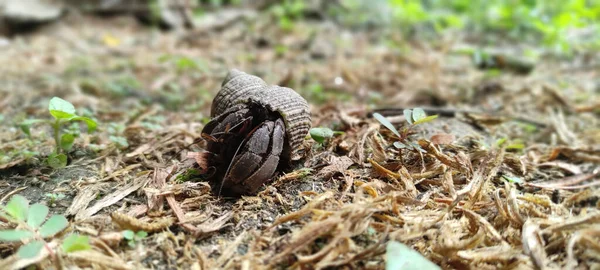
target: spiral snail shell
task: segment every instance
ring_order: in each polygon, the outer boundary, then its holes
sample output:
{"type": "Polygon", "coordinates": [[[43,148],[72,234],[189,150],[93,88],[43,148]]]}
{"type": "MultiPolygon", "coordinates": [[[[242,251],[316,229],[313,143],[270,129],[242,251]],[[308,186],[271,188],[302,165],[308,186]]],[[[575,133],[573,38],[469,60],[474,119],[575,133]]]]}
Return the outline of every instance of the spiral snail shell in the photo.
{"type": "Polygon", "coordinates": [[[221,90],[217,94],[213,100],[211,110],[211,117],[216,117],[235,105],[255,103],[264,106],[270,111],[279,113],[285,122],[288,145],[289,149],[296,150],[300,147],[305,137],[308,133],[311,127],[311,117],[308,102],[294,90],[290,88],[273,85],[268,85],[264,80],[259,77],[245,73],[236,69],[231,69],[223,82],[221,90]]]}
{"type": "Polygon", "coordinates": [[[311,118],[308,102],[292,89],[275,85],[269,85],[259,77],[234,69],[228,73],[221,86],[221,88],[213,100],[211,110],[211,121],[204,127],[202,134],[209,138],[206,149],[215,155],[213,167],[218,168],[215,177],[220,195],[222,189],[227,193],[236,195],[249,194],[255,193],[261,185],[269,181],[277,169],[284,167],[288,162],[299,158],[298,151],[311,126],[311,118]]]}

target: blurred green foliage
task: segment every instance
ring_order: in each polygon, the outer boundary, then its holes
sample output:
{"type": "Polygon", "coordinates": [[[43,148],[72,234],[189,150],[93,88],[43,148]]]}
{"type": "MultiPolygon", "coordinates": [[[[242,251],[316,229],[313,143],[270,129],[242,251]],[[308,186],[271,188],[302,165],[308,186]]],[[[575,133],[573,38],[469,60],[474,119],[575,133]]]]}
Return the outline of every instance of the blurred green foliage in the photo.
{"type": "Polygon", "coordinates": [[[270,10],[273,15],[277,18],[279,27],[285,31],[291,31],[294,27],[293,21],[303,18],[303,13],[307,6],[304,1],[296,0],[282,0],[279,4],[272,6],[270,10]]]}
{"type": "Polygon", "coordinates": [[[381,0],[377,1],[355,0],[342,0],[343,12],[337,10],[335,14],[342,22],[357,26],[367,24],[380,26],[387,25],[399,29],[405,34],[425,36],[431,32],[439,34],[449,30],[464,30],[468,33],[479,35],[484,39],[494,36],[513,41],[536,43],[561,53],[569,53],[578,48],[600,48],[600,0],[575,0],[553,1],[527,0],[446,0],[381,0]]]}
{"type": "MultiPolygon", "coordinates": [[[[340,0],[338,1],[322,1],[317,9],[345,26],[362,28],[371,28],[375,27],[400,32],[406,37],[434,38],[449,31],[461,30],[468,35],[470,40],[477,39],[482,43],[492,45],[502,42],[513,43],[518,42],[544,47],[558,53],[568,54],[580,49],[600,49],[600,0],[481,0],[340,0]]],[[[268,11],[274,18],[281,29],[285,31],[293,31],[296,21],[304,19],[306,11],[310,13],[315,6],[304,0],[279,0],[270,5],[268,11]]],[[[231,5],[239,5],[240,1],[209,0],[210,7],[220,7],[226,2],[231,5]]]]}

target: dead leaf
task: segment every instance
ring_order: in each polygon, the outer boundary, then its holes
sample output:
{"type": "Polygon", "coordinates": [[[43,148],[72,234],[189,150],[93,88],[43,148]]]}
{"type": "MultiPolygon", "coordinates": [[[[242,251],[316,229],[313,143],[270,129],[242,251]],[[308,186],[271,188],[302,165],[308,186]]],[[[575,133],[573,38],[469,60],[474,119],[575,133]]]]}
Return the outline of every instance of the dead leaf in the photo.
{"type": "Polygon", "coordinates": [[[77,261],[86,263],[88,265],[96,264],[112,269],[126,270],[135,269],[120,259],[119,258],[111,257],[105,255],[97,251],[93,250],[82,250],[84,251],[79,251],[67,253],[66,256],[69,258],[77,261]]]}
{"type": "Polygon", "coordinates": [[[548,161],[550,162],[545,162],[538,165],[538,166],[543,167],[556,167],[575,175],[580,174],[582,174],[582,170],[577,165],[559,161],[548,161]]]}
{"type": "Polygon", "coordinates": [[[101,200],[96,202],[93,206],[86,209],[77,213],[75,220],[82,220],[90,217],[95,214],[102,209],[118,202],[124,198],[128,195],[136,191],[143,186],[144,186],[148,179],[140,181],[136,183],[131,183],[125,186],[120,188],[112,193],[105,195],[101,200]]]}
{"type": "Polygon", "coordinates": [[[530,219],[527,219],[523,225],[522,234],[522,242],[525,254],[529,255],[535,266],[539,269],[547,269],[547,256],[544,247],[543,239],[541,238],[541,234],[539,226],[530,219]]]}
{"type": "Polygon", "coordinates": [[[88,207],[89,203],[96,198],[99,190],[98,186],[90,185],[89,186],[85,186],[80,189],[69,207],[65,213],[66,216],[75,215],[81,212],[88,207]]]}
{"type": "Polygon", "coordinates": [[[114,211],[116,212],[111,213],[111,220],[115,223],[121,228],[125,230],[131,230],[135,232],[140,231],[145,231],[149,233],[153,232],[157,232],[165,229],[169,227],[174,223],[175,219],[171,217],[161,219],[150,222],[142,221],[142,220],[114,211]]]}
{"type": "Polygon", "coordinates": [[[339,156],[331,156],[330,160],[328,165],[322,168],[317,175],[317,177],[322,177],[320,178],[328,179],[332,177],[335,173],[339,173],[344,174],[344,173],[354,162],[349,157],[345,156],[337,157],[339,156]]]}
{"type": "Polygon", "coordinates": [[[195,227],[195,229],[193,232],[196,237],[202,237],[214,232],[218,231],[228,226],[227,223],[233,216],[233,212],[230,211],[211,221],[208,221],[201,224],[195,227]]]}
{"type": "Polygon", "coordinates": [[[453,143],[455,140],[455,136],[451,134],[443,133],[440,134],[432,135],[430,140],[431,140],[432,143],[440,145],[445,145],[453,143]]]}
{"type": "Polygon", "coordinates": [[[21,158],[4,164],[0,164],[0,170],[7,169],[15,166],[20,164],[26,160],[25,158],[21,158]]]}

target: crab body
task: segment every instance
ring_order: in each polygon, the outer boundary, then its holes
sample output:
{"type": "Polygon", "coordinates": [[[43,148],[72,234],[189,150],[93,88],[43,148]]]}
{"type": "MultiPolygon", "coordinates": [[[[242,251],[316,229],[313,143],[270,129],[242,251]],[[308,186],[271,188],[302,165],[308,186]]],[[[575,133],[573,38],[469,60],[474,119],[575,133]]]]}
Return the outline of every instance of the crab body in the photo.
{"type": "Polygon", "coordinates": [[[211,112],[212,119],[204,128],[202,132],[208,139],[207,150],[214,154],[214,159],[211,163],[216,169],[216,173],[212,178],[216,192],[231,195],[244,195],[256,193],[261,186],[269,181],[278,169],[284,169],[290,161],[297,158],[297,150],[310,128],[310,115],[307,102],[303,98],[290,88],[267,85],[261,78],[232,69],[223,83],[222,88],[213,101],[211,112]]]}

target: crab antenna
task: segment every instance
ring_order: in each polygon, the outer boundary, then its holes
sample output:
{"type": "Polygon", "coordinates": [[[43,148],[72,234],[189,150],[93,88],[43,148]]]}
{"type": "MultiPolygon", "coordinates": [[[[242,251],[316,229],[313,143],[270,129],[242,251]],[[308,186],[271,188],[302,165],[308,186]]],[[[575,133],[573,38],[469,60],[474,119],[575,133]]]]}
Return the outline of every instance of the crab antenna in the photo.
{"type": "MultiPolygon", "coordinates": [[[[221,183],[217,196],[220,196],[225,180],[231,168],[231,167],[234,160],[233,158],[230,162],[222,180],[221,183]]],[[[240,144],[234,154],[233,157],[235,157],[238,153],[243,144],[247,141],[247,138],[245,138],[240,144]]]]}
{"type": "MultiPolygon", "coordinates": [[[[253,135],[255,131],[261,127],[263,125],[259,125],[255,127],[248,133],[248,134],[240,144],[237,149],[233,156],[233,157],[230,163],[229,163],[227,171],[225,172],[223,180],[226,179],[228,173],[230,169],[233,162],[233,160],[238,153],[242,145],[247,142],[251,135],[253,135]]],[[[222,181],[220,186],[219,191],[217,196],[219,196],[223,186],[224,182],[225,181],[222,181]]],[[[248,117],[251,118],[253,117],[248,117]]]]}
{"type": "Polygon", "coordinates": [[[248,117],[243,119],[243,120],[231,127],[227,127],[226,131],[218,132],[210,134],[211,136],[215,137],[218,135],[233,133],[229,131],[233,129],[234,129],[241,125],[245,125],[248,120],[252,120],[254,118],[251,116],[248,117]]]}

